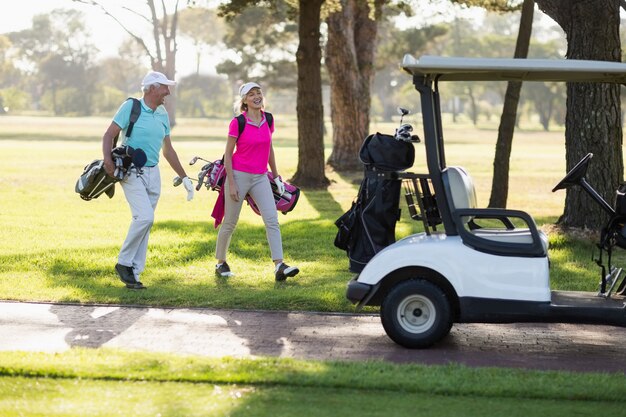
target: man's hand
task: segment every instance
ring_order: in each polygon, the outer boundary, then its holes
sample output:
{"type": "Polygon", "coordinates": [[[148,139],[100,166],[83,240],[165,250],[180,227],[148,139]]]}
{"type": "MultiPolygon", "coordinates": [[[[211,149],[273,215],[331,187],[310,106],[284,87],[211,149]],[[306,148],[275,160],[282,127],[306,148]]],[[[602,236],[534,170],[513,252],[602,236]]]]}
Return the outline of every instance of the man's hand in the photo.
{"type": "Polygon", "coordinates": [[[193,199],[194,195],[194,188],[192,182],[192,181],[189,177],[185,176],[182,180],[182,182],[187,192],[187,201],[191,201],[193,199]]]}
{"type": "Polygon", "coordinates": [[[104,169],[108,176],[113,177],[114,177],[115,171],[115,162],[111,159],[113,158],[106,158],[105,157],[103,167],[104,165],[104,169]]]}
{"type": "Polygon", "coordinates": [[[276,176],[273,180],[277,188],[277,190],[280,196],[282,196],[283,195],[285,191],[285,187],[280,176],[276,176]]]}

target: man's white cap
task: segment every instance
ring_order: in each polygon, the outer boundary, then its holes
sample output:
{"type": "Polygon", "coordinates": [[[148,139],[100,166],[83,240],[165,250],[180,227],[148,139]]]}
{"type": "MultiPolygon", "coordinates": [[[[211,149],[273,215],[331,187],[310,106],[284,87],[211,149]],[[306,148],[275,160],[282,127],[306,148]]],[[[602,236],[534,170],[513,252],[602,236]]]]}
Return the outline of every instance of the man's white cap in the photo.
{"type": "Polygon", "coordinates": [[[242,85],[239,90],[239,95],[240,93],[241,98],[245,97],[251,89],[256,88],[257,88],[261,89],[260,85],[254,82],[249,82],[242,85]]]}
{"type": "Polygon", "coordinates": [[[172,86],[176,84],[176,82],[167,78],[162,72],[151,71],[143,78],[142,83],[142,87],[144,86],[151,85],[157,83],[164,85],[172,86]]]}

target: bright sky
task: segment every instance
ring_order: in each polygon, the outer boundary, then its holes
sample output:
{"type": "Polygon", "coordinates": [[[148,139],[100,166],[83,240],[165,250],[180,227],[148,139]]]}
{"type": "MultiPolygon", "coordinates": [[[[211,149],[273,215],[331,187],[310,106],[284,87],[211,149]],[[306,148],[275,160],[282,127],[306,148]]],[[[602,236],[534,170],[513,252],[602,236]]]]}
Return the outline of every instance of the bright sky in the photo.
{"type": "MultiPolygon", "coordinates": [[[[32,19],[34,15],[47,13],[57,8],[76,9],[84,11],[87,22],[86,26],[92,29],[92,40],[100,52],[100,57],[117,55],[118,48],[127,35],[113,19],[101,12],[99,8],[74,2],[70,0],[17,0],[0,15],[0,33],[15,31],[32,27],[32,19]]],[[[404,23],[413,26],[419,26],[427,22],[438,21],[442,20],[442,16],[450,16],[452,11],[448,1],[442,1],[443,6],[430,6],[426,9],[416,10],[416,16],[404,23]]],[[[177,78],[194,72],[196,63],[195,53],[192,47],[179,38],[178,42],[177,71],[177,78]]],[[[203,56],[201,63],[201,73],[215,73],[214,65],[219,58],[218,56],[203,56]]],[[[133,1],[123,0],[105,0],[108,9],[115,12],[116,17],[121,16],[119,7],[123,5],[133,5],[133,1]]],[[[466,11],[458,14],[466,17],[475,17],[482,16],[482,11],[475,10],[471,12],[466,11]]],[[[131,27],[130,20],[125,20],[125,24],[131,27]]],[[[178,7],[184,7],[185,2],[180,2],[178,7]]],[[[167,0],[165,4],[171,4],[167,0]]]]}
{"type": "MultiPolygon", "coordinates": [[[[100,57],[117,55],[118,48],[122,41],[128,36],[113,19],[101,12],[99,8],[74,2],[70,0],[18,0],[5,9],[0,15],[0,33],[4,33],[31,28],[33,16],[37,14],[45,14],[57,8],[76,9],[83,11],[86,17],[86,26],[92,30],[92,40],[100,51],[100,57]]],[[[179,50],[177,58],[178,73],[177,77],[195,72],[195,58],[193,50],[179,39],[179,50]]],[[[133,4],[127,0],[106,0],[107,7],[111,4],[112,10],[116,10],[114,6],[133,4]]],[[[213,67],[209,67],[200,69],[205,73],[209,72],[214,73],[213,67]]],[[[205,59],[204,64],[209,64],[210,59],[205,59]]]]}
{"type": "Polygon", "coordinates": [[[113,55],[117,50],[117,46],[121,41],[123,34],[119,30],[116,23],[111,19],[103,15],[99,10],[94,7],[84,5],[68,0],[21,0],[12,3],[10,8],[5,9],[0,15],[0,33],[15,31],[25,29],[32,27],[32,19],[34,15],[47,13],[57,8],[76,9],[81,10],[86,13],[87,21],[87,27],[93,28],[93,35],[94,43],[108,55],[113,55]]]}
{"type": "MultiPolygon", "coordinates": [[[[118,47],[127,35],[113,19],[103,14],[99,8],[74,2],[70,0],[20,0],[13,2],[0,15],[0,33],[26,29],[32,27],[32,19],[35,14],[47,13],[56,8],[75,8],[84,12],[87,20],[86,26],[92,29],[92,39],[94,43],[100,50],[100,57],[117,55],[118,47]]],[[[453,10],[448,1],[440,0],[440,4],[434,6],[431,4],[415,11],[415,16],[399,25],[420,26],[427,22],[432,23],[455,15],[480,21],[483,15],[483,11],[479,9],[462,10],[453,10]]],[[[177,62],[178,70],[177,78],[195,72],[195,54],[192,47],[179,38],[177,62]]],[[[213,66],[218,59],[218,56],[203,56],[201,72],[206,73],[215,73],[213,66]]],[[[138,1],[120,0],[106,0],[107,7],[119,11],[118,6],[133,4],[138,1]]],[[[181,1],[179,7],[184,7],[185,2],[181,1]]],[[[127,25],[132,26],[126,21],[127,25]]]]}

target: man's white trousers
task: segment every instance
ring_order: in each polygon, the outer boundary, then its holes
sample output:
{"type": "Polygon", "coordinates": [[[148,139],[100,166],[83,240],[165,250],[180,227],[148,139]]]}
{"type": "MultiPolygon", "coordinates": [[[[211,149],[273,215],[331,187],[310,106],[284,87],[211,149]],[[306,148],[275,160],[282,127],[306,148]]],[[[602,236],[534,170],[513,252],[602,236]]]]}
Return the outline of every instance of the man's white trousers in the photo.
{"type": "Polygon", "coordinates": [[[120,264],[133,267],[135,277],[139,282],[139,275],[145,268],[149,236],[154,220],[154,214],[160,194],[161,183],[159,167],[143,167],[143,174],[139,175],[135,169],[131,170],[129,174],[121,183],[127,201],[131,209],[132,219],[126,238],[119,253],[118,260],[120,264]]]}

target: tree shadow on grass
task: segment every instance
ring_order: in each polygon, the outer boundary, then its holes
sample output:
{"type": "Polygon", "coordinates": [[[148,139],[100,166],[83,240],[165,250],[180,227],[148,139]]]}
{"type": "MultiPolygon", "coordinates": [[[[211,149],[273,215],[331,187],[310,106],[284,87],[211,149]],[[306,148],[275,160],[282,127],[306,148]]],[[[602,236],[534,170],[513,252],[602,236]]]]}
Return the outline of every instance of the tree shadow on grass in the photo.
{"type": "Polygon", "coordinates": [[[65,342],[71,347],[79,347],[98,348],[122,333],[130,327],[145,314],[149,310],[146,308],[77,306],[57,305],[52,305],[49,311],[55,314],[63,325],[71,328],[71,330],[65,337],[65,342]],[[97,308],[104,309],[104,314],[98,314],[94,316],[97,308]]]}
{"type": "MultiPolygon", "coordinates": [[[[331,297],[336,305],[343,297],[343,288],[349,277],[343,267],[345,254],[332,245],[336,226],[328,220],[312,220],[308,222],[290,222],[283,226],[285,252],[288,260],[294,259],[303,272],[296,279],[275,285],[269,247],[263,225],[239,222],[229,252],[234,259],[258,260],[253,271],[240,270],[236,271],[243,278],[261,272],[261,280],[267,279],[271,285],[247,279],[231,281],[217,278],[214,273],[214,252],[217,233],[209,222],[168,221],[156,223],[152,231],[146,270],[142,275],[142,282],[148,286],[148,291],[133,291],[126,289],[114,270],[119,246],[94,247],[87,251],[69,247],[34,254],[0,257],[0,261],[6,268],[24,276],[43,277],[43,281],[33,282],[28,298],[44,301],[115,303],[142,305],[231,307],[238,308],[303,309],[305,305],[324,310],[325,301],[318,299],[329,295],[323,293],[323,288],[337,288],[338,294],[331,297]],[[307,264],[317,271],[313,274],[307,271],[307,264]],[[267,278],[263,277],[263,270],[267,270],[267,278]]],[[[21,298],[9,294],[5,294],[10,298],[21,298]]]]}
{"type": "Polygon", "coordinates": [[[319,214],[318,219],[335,219],[343,213],[343,210],[341,206],[333,197],[331,193],[326,190],[311,190],[305,192],[307,200],[318,213],[319,214]]]}

